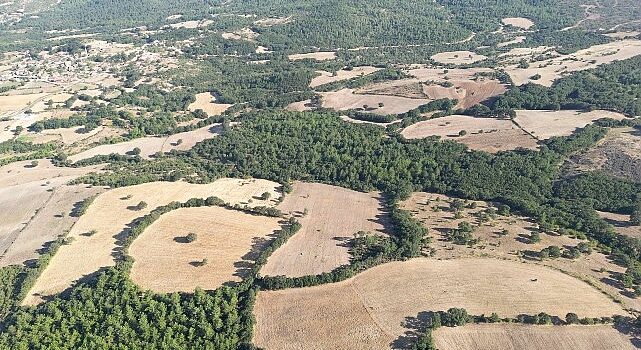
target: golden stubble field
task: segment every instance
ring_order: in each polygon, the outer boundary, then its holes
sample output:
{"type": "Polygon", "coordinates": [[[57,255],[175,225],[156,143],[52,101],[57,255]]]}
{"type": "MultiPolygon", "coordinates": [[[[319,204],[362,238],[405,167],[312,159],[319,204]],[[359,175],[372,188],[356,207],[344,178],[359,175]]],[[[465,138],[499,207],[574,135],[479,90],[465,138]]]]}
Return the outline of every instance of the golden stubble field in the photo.
{"type": "Polygon", "coordinates": [[[219,207],[202,207],[198,208],[182,208],[165,214],[145,230],[134,242],[129,250],[129,255],[134,258],[131,274],[132,280],[143,288],[163,293],[182,291],[191,293],[196,287],[212,290],[230,282],[238,282],[246,275],[258,253],[272,238],[272,234],[280,227],[278,218],[254,215],[219,207]],[[197,239],[192,242],[186,242],[186,236],[191,233],[197,234],[197,239]],[[201,264],[204,258],[208,260],[206,265],[201,264]]]}
{"type": "Polygon", "coordinates": [[[453,328],[447,327],[442,327],[432,333],[437,349],[476,350],[534,350],[545,349],[568,350],[584,349],[597,350],[629,350],[636,349],[630,338],[620,333],[610,325],[585,326],[533,326],[502,324],[479,324],[453,328]]]}
{"type": "Polygon", "coordinates": [[[522,130],[510,120],[491,118],[479,118],[470,116],[458,115],[451,115],[449,116],[426,120],[413,124],[402,130],[401,134],[408,139],[419,139],[431,136],[438,136],[445,140],[451,140],[465,144],[472,149],[493,152],[508,150],[512,150],[518,148],[535,149],[538,147],[537,140],[522,130]],[[459,136],[460,131],[465,131],[465,135],[459,136]]]}
{"type": "Polygon", "coordinates": [[[452,307],[463,307],[473,314],[488,314],[495,312],[504,317],[543,312],[553,315],[563,315],[572,311],[583,317],[609,316],[626,313],[621,307],[587,284],[557,271],[539,266],[510,261],[478,258],[454,260],[442,260],[419,258],[403,262],[392,262],[372,268],[347,281],[314,287],[262,292],[258,294],[255,309],[256,322],[254,339],[255,345],[269,349],[388,349],[408,331],[407,321],[417,317],[423,312],[445,310],[452,307]]]}
{"type": "Polygon", "coordinates": [[[384,235],[384,224],[386,219],[379,194],[357,192],[339,187],[315,183],[296,182],[293,186],[293,192],[287,195],[277,209],[296,217],[302,226],[300,230],[270,256],[266,264],[260,271],[262,275],[297,277],[328,272],[342,265],[349,263],[349,241],[359,231],[367,231],[384,235]]]}
{"type": "Polygon", "coordinates": [[[247,179],[220,179],[208,184],[192,184],[184,182],[156,182],[110,190],[97,197],[85,213],[76,223],[67,236],[71,240],[70,244],[61,247],[40,276],[24,301],[25,306],[41,303],[46,297],[63,291],[80,279],[93,273],[104,267],[113,266],[120,255],[118,240],[119,235],[126,231],[134,220],[147,214],[154,208],[176,201],[185,201],[194,197],[204,198],[216,196],[232,204],[247,204],[251,200],[251,206],[269,205],[274,206],[274,200],[260,200],[256,198],[265,192],[271,193],[271,198],[278,198],[278,184],[267,180],[247,179]],[[146,208],[137,211],[134,207],[142,201],[147,203],[146,208]]]}

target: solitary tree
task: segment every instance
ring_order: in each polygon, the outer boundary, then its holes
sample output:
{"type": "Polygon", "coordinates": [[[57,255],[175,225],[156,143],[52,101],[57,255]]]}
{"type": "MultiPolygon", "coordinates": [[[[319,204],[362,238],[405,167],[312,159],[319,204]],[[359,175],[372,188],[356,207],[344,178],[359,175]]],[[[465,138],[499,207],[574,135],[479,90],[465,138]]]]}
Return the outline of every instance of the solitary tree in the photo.
{"type": "Polygon", "coordinates": [[[185,238],[188,243],[192,243],[192,242],[196,241],[197,237],[197,234],[192,232],[190,232],[185,238]]]}

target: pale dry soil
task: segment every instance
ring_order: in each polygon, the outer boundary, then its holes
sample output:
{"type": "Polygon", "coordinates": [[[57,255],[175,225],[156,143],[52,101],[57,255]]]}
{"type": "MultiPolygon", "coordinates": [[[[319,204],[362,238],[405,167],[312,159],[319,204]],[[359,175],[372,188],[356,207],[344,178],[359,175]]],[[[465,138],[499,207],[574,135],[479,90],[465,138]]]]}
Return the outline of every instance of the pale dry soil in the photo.
{"type": "Polygon", "coordinates": [[[435,100],[445,98],[458,100],[457,108],[468,108],[488,99],[503,94],[507,88],[497,80],[479,75],[493,72],[486,68],[454,69],[442,69],[419,65],[412,65],[406,71],[412,78],[370,84],[356,90],[355,93],[365,94],[387,95],[401,97],[435,100]],[[452,83],[451,87],[442,86],[445,82],[452,83]]]}
{"type": "Polygon", "coordinates": [[[217,136],[221,128],[221,124],[214,124],[198,129],[181,133],[161,137],[149,136],[114,144],[104,144],[67,157],[72,162],[76,162],[80,160],[91,158],[95,156],[106,155],[114,153],[124,155],[130,154],[135,148],[139,148],[141,157],[148,158],[158,152],[168,153],[172,150],[188,150],[198,143],[204,140],[210,139],[217,136]]]}
{"type": "Polygon", "coordinates": [[[451,140],[465,144],[472,149],[493,152],[512,150],[518,148],[535,149],[538,147],[536,139],[526,133],[511,121],[502,119],[490,118],[479,118],[470,116],[458,115],[451,115],[449,116],[421,121],[405,128],[401,133],[406,139],[419,139],[434,136],[438,136],[445,140],[451,140]],[[465,131],[467,135],[459,136],[460,131],[465,131]]]}
{"type": "Polygon", "coordinates": [[[573,350],[577,349],[588,350],[627,350],[638,349],[633,344],[628,336],[623,335],[610,325],[584,326],[534,326],[510,324],[477,324],[460,327],[442,327],[432,333],[437,349],[448,350],[452,349],[461,350],[539,350],[544,349],[573,350]]]}
{"type": "Polygon", "coordinates": [[[516,262],[490,259],[441,260],[418,258],[407,261],[387,263],[368,270],[344,282],[313,287],[262,292],[258,294],[254,310],[256,318],[254,342],[257,346],[271,350],[278,349],[384,349],[399,341],[409,329],[408,323],[424,312],[446,310],[452,307],[463,307],[473,314],[488,314],[495,312],[504,317],[543,312],[554,315],[564,315],[570,311],[582,316],[607,316],[626,313],[619,306],[585,283],[548,268],[516,262]]]}
{"type": "Polygon", "coordinates": [[[129,253],[135,260],[131,272],[131,279],[143,288],[163,293],[176,292],[192,292],[196,287],[212,290],[230,282],[238,282],[247,274],[260,251],[271,239],[274,232],[280,227],[278,218],[254,215],[220,207],[202,207],[198,208],[182,208],[165,214],[150,226],[137,238],[129,249],[129,253]],[[194,242],[186,242],[186,235],[194,233],[198,236],[194,242]],[[207,265],[200,265],[204,258],[208,260],[207,265]]]}
{"type": "Polygon", "coordinates": [[[278,198],[277,189],[279,185],[271,181],[254,179],[220,179],[208,184],[191,184],[184,182],[156,182],[110,190],[97,197],[85,213],[75,224],[68,235],[72,242],[61,247],[40,276],[24,301],[25,306],[39,304],[49,296],[64,291],[77,281],[94,273],[104,267],[113,266],[115,262],[122,254],[119,241],[127,232],[134,220],[147,214],[157,207],[176,201],[182,202],[195,197],[204,198],[216,196],[232,204],[247,204],[252,200],[251,206],[274,205],[274,200],[263,201],[256,198],[265,192],[269,192],[272,198],[278,198]],[[142,201],[147,202],[147,207],[141,210],[136,210],[135,206],[142,201]]]}
{"type": "Polygon", "coordinates": [[[384,224],[386,219],[379,194],[358,192],[339,187],[316,183],[297,182],[293,186],[293,190],[277,208],[296,217],[302,226],[298,232],[272,254],[261,271],[261,275],[297,277],[328,272],[342,265],[349,263],[349,242],[357,232],[364,231],[384,235],[384,224]]]}
{"type": "Polygon", "coordinates": [[[196,95],[196,101],[188,106],[188,110],[193,111],[200,109],[202,110],[210,116],[214,116],[219,115],[225,112],[228,108],[232,106],[231,104],[226,104],[216,103],[215,97],[211,93],[205,92],[207,93],[201,93],[196,95]]]}
{"type": "Polygon", "coordinates": [[[568,136],[574,133],[577,129],[582,128],[590,124],[599,119],[608,118],[616,120],[621,120],[626,118],[624,115],[614,112],[599,110],[588,112],[584,112],[573,110],[562,110],[558,111],[540,110],[517,110],[514,121],[524,130],[539,140],[544,140],[556,136],[568,136]]]}
{"type": "Polygon", "coordinates": [[[618,275],[625,272],[626,268],[615,264],[609,257],[595,249],[589,254],[583,254],[577,259],[562,258],[541,260],[538,255],[541,250],[552,245],[567,249],[575,247],[581,242],[588,242],[580,239],[560,235],[555,232],[542,232],[532,219],[514,214],[507,216],[497,215],[486,220],[481,219],[481,212],[493,207],[490,203],[479,201],[468,201],[467,204],[475,203],[476,207],[462,209],[458,218],[450,207],[454,198],[438,194],[418,192],[402,203],[401,207],[407,210],[429,230],[429,236],[432,240],[430,247],[434,249],[433,257],[440,259],[459,259],[473,257],[490,257],[539,265],[562,272],[579,280],[586,281],[612,300],[617,300],[625,309],[641,310],[641,301],[629,290],[625,289],[617,279],[618,275]],[[455,228],[463,221],[470,223],[475,228],[472,236],[480,241],[472,246],[455,244],[447,239],[448,231],[455,228]],[[541,241],[537,243],[529,243],[529,237],[534,232],[539,232],[541,241]],[[507,235],[502,234],[503,230],[507,230],[507,235]]]}
{"type": "Polygon", "coordinates": [[[317,71],[319,75],[313,78],[309,86],[313,88],[322,85],[333,82],[351,79],[361,76],[365,76],[373,73],[382,69],[378,68],[369,66],[361,66],[348,70],[342,69],[335,72],[317,71]]]}
{"type": "Polygon", "coordinates": [[[336,58],[336,52],[331,51],[327,52],[320,51],[322,52],[316,52],[301,54],[293,54],[288,56],[289,59],[293,61],[307,59],[312,59],[317,61],[321,61],[332,60],[336,58]]]}
{"type": "Polygon", "coordinates": [[[83,175],[100,169],[100,167],[74,168],[56,168],[47,160],[38,160],[36,166],[32,168],[31,161],[16,162],[0,167],[0,206],[3,210],[3,215],[0,224],[0,265],[17,264],[35,257],[35,250],[62,233],[59,227],[66,227],[72,220],[54,216],[63,213],[67,216],[69,207],[75,199],[81,199],[86,193],[82,189],[77,189],[81,194],[76,197],[76,190],[71,190],[65,184],[83,175]]]}
{"type": "Polygon", "coordinates": [[[433,55],[431,59],[439,63],[444,64],[456,64],[454,65],[470,64],[482,61],[488,58],[487,57],[470,51],[453,51],[451,52],[444,52],[433,55]]]}
{"type": "Polygon", "coordinates": [[[534,25],[533,21],[527,18],[519,17],[509,17],[511,18],[506,18],[502,19],[502,23],[506,25],[510,25],[523,29],[528,29],[534,25]]]}
{"type": "Polygon", "coordinates": [[[363,109],[365,105],[374,113],[383,115],[388,114],[398,114],[407,112],[429,102],[431,99],[419,98],[411,98],[381,95],[361,94],[354,93],[354,89],[344,89],[334,92],[324,92],[319,94],[322,96],[322,107],[338,110],[363,109]],[[383,107],[379,107],[379,103],[383,103],[383,107]]]}
{"type": "Polygon", "coordinates": [[[516,85],[522,85],[530,82],[546,86],[551,86],[554,81],[572,72],[595,68],[600,65],[631,58],[641,54],[641,40],[635,39],[624,39],[605,44],[597,45],[576,52],[568,55],[562,55],[552,51],[555,57],[538,61],[534,61],[534,57],[538,54],[536,51],[544,51],[550,48],[541,48],[528,53],[528,49],[515,49],[507,54],[501,55],[505,60],[501,63],[516,85]],[[523,58],[530,62],[530,67],[525,69],[518,67],[518,61],[523,58]],[[531,79],[537,74],[542,77],[538,79],[531,79]]]}
{"type": "Polygon", "coordinates": [[[604,219],[607,222],[613,225],[616,232],[620,234],[632,237],[641,239],[641,226],[635,226],[630,223],[630,216],[628,215],[607,212],[597,211],[600,217],[604,219]]]}

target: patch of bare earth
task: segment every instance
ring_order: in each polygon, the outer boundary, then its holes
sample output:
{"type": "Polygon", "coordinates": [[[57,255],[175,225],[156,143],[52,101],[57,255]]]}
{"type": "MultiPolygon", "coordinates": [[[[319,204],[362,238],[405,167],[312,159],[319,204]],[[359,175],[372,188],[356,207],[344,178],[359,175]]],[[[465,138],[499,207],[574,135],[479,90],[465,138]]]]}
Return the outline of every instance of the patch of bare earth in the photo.
{"type": "Polygon", "coordinates": [[[358,231],[368,231],[375,233],[383,234],[384,213],[379,195],[375,193],[362,193],[334,186],[315,183],[304,183],[298,182],[293,185],[293,192],[285,197],[284,202],[278,206],[280,210],[296,217],[303,227],[283,245],[272,254],[261,271],[261,275],[297,277],[318,274],[331,271],[340,266],[349,263],[349,242],[358,231]]]}
{"type": "Polygon", "coordinates": [[[310,83],[310,87],[315,87],[326,84],[338,81],[346,80],[362,76],[368,75],[380,70],[382,68],[378,68],[369,66],[359,66],[348,70],[344,69],[339,70],[335,72],[317,71],[319,75],[313,78],[310,83]]]}
{"type": "Polygon", "coordinates": [[[279,228],[279,219],[275,218],[249,214],[220,207],[202,207],[200,208],[182,208],[165,214],[150,226],[134,241],[129,250],[129,255],[134,258],[131,274],[132,280],[143,288],[163,293],[176,292],[192,292],[196,287],[212,290],[230,282],[239,282],[251,268],[257,255],[271,239],[271,235],[279,228]],[[187,241],[187,237],[192,232],[198,237],[192,242],[187,241]],[[206,264],[201,263],[206,260],[206,264]]]}
{"type": "Polygon", "coordinates": [[[23,302],[26,306],[38,304],[50,296],[63,291],[79,280],[92,274],[104,267],[113,266],[117,258],[121,257],[119,240],[125,235],[134,220],[147,214],[155,208],[176,201],[182,202],[195,197],[204,198],[216,196],[232,204],[246,204],[253,199],[252,206],[268,205],[273,206],[274,202],[255,199],[266,191],[271,193],[271,198],[278,197],[277,188],[279,184],[264,180],[219,179],[209,184],[191,184],[183,182],[156,182],[110,190],[97,197],[72,228],[67,237],[71,240],[70,244],[62,246],[38,279],[23,302]],[[135,208],[141,201],[147,203],[146,208],[135,208]]]}
{"type": "Polygon", "coordinates": [[[254,310],[256,318],[254,342],[257,346],[269,349],[380,349],[389,348],[400,340],[408,329],[407,320],[413,318],[426,311],[446,310],[452,307],[463,307],[473,314],[487,314],[495,312],[506,317],[543,312],[554,315],[564,315],[569,312],[574,312],[581,316],[607,316],[626,313],[619,306],[585,283],[548,268],[516,262],[491,259],[440,260],[420,258],[402,262],[394,262],[381,265],[368,270],[347,281],[314,287],[263,292],[258,294],[254,310]]]}
{"type": "Polygon", "coordinates": [[[614,112],[599,110],[588,112],[584,112],[572,110],[549,111],[547,110],[516,110],[517,117],[514,120],[521,128],[541,141],[556,136],[568,136],[574,133],[578,129],[590,124],[599,119],[608,118],[619,120],[625,119],[624,115],[614,112]]]}
{"type": "Polygon", "coordinates": [[[67,158],[72,162],[76,162],[80,160],[91,158],[95,156],[108,155],[113,153],[123,155],[130,154],[135,148],[139,148],[141,157],[147,158],[159,152],[165,153],[174,150],[189,150],[196,144],[204,140],[210,139],[218,135],[220,128],[220,124],[214,124],[198,129],[168,136],[157,137],[151,136],[139,138],[124,142],[113,144],[104,144],[73,155],[67,158]]]}
{"type": "Polygon", "coordinates": [[[344,89],[334,92],[324,92],[319,94],[322,96],[322,107],[338,110],[360,109],[361,110],[365,109],[377,114],[398,114],[407,112],[429,102],[429,99],[417,99],[393,96],[360,94],[354,93],[354,89],[344,89]]]}
{"type": "Polygon", "coordinates": [[[210,93],[206,92],[195,95],[196,101],[188,106],[188,110],[193,111],[200,109],[207,113],[210,116],[214,116],[219,115],[223,113],[233,105],[229,104],[216,103],[215,97],[210,93]]]}
{"type": "Polygon", "coordinates": [[[404,129],[401,133],[406,139],[418,139],[433,136],[439,136],[441,139],[452,140],[465,144],[472,149],[493,152],[516,149],[516,148],[537,149],[537,140],[530,136],[509,120],[490,118],[482,118],[460,115],[451,115],[449,116],[421,121],[404,129]],[[464,135],[460,135],[461,131],[465,131],[464,135]]]}
{"type": "Polygon", "coordinates": [[[438,194],[426,193],[413,193],[409,199],[402,203],[402,208],[407,210],[428,229],[433,242],[430,246],[435,249],[433,256],[439,259],[462,259],[472,257],[489,257],[517,261],[553,269],[562,272],[579,280],[586,281],[611,299],[619,301],[621,305],[627,309],[641,310],[641,302],[616,279],[618,275],[625,272],[625,268],[616,264],[606,255],[595,249],[589,254],[583,253],[580,257],[573,259],[562,257],[555,259],[540,259],[538,252],[550,246],[556,246],[563,249],[569,249],[588,241],[561,235],[555,232],[541,232],[537,224],[529,218],[517,215],[504,216],[498,215],[490,216],[482,214],[492,205],[481,201],[466,201],[466,205],[474,203],[474,208],[466,207],[460,211],[458,216],[451,208],[453,198],[438,194]],[[472,235],[478,242],[472,245],[460,245],[448,240],[447,235],[450,230],[457,228],[461,222],[469,222],[474,228],[472,235]],[[539,233],[540,242],[532,242],[528,239],[535,231],[539,233]]]}
{"type": "Polygon", "coordinates": [[[622,334],[612,327],[607,325],[587,326],[544,326],[497,324],[476,324],[459,327],[442,327],[432,333],[436,347],[440,349],[475,350],[487,350],[508,349],[531,350],[545,349],[572,350],[578,349],[591,350],[636,349],[630,338],[622,334]]]}
{"type": "Polygon", "coordinates": [[[509,17],[511,18],[506,18],[502,19],[502,23],[506,25],[512,25],[512,26],[527,30],[533,26],[534,26],[534,22],[531,20],[526,18],[518,17],[509,17]]]}
{"type": "Polygon", "coordinates": [[[288,56],[289,60],[295,61],[297,60],[310,59],[318,61],[332,60],[336,58],[336,52],[330,51],[331,52],[326,52],[320,51],[322,52],[316,52],[301,54],[293,54],[288,56]]]}
{"type": "Polygon", "coordinates": [[[641,40],[635,39],[626,39],[590,47],[568,55],[562,55],[555,52],[552,58],[541,60],[535,60],[536,52],[527,54],[525,48],[515,52],[520,53],[526,53],[525,55],[515,55],[513,51],[502,56],[504,60],[501,63],[516,85],[522,85],[530,82],[546,86],[551,86],[556,79],[560,78],[569,73],[594,68],[600,65],[631,58],[641,54],[641,40]],[[529,62],[529,68],[519,68],[518,63],[522,58],[529,62]],[[538,79],[533,78],[539,75],[538,79]]]}
{"type": "Polygon", "coordinates": [[[68,198],[63,194],[67,192],[66,183],[92,171],[96,171],[100,167],[78,168],[56,168],[48,160],[38,160],[36,166],[31,166],[31,161],[15,162],[0,168],[0,207],[3,211],[2,218],[0,222],[0,265],[19,263],[34,256],[35,250],[62,232],[55,229],[60,220],[52,216],[52,211],[59,211],[54,214],[68,214],[65,202],[68,198]],[[15,258],[9,258],[10,252],[16,248],[15,258]],[[27,250],[35,246],[33,250],[26,252],[21,248],[26,246],[27,250]],[[33,226],[36,230],[39,226],[43,231],[32,231],[33,226]]]}
{"type": "Polygon", "coordinates": [[[444,64],[452,64],[457,65],[470,64],[482,61],[488,58],[487,57],[470,51],[454,51],[450,52],[445,52],[436,54],[430,57],[431,59],[439,63],[444,64]]]}

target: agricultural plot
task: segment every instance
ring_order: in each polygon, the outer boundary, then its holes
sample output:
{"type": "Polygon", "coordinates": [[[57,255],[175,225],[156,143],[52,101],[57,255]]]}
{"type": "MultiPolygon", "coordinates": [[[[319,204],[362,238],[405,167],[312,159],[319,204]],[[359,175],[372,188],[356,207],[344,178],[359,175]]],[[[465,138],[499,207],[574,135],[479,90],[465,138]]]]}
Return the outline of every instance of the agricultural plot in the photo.
{"type": "Polygon", "coordinates": [[[359,94],[355,93],[353,89],[344,89],[334,92],[324,92],[319,94],[322,96],[322,107],[338,110],[344,110],[355,109],[366,110],[378,114],[398,114],[407,112],[429,102],[429,99],[416,99],[403,97],[380,95],[359,94]]]}
{"type": "Polygon", "coordinates": [[[461,327],[442,327],[432,333],[436,345],[440,349],[476,350],[515,349],[525,350],[546,349],[570,350],[579,349],[602,350],[609,350],[613,349],[628,350],[636,349],[630,338],[620,333],[611,326],[604,325],[592,326],[532,326],[501,324],[481,325],[468,325],[461,327]]]}
{"type": "Polygon", "coordinates": [[[534,22],[531,20],[526,18],[520,17],[509,17],[511,18],[506,18],[502,19],[502,23],[506,25],[510,25],[519,28],[527,30],[534,26],[534,22]]]}
{"type": "Polygon", "coordinates": [[[482,61],[487,59],[487,57],[470,51],[453,51],[451,52],[444,52],[433,55],[431,59],[439,63],[444,64],[452,64],[457,65],[470,64],[482,61]]]}
{"type": "Polygon", "coordinates": [[[154,208],[176,201],[185,201],[194,197],[206,198],[210,196],[216,196],[232,204],[247,204],[252,200],[251,206],[273,206],[273,201],[257,199],[265,192],[271,193],[271,198],[278,198],[277,188],[278,184],[264,180],[220,179],[212,183],[203,185],[180,182],[157,182],[114,189],[106,192],[96,198],[86,212],[76,223],[67,236],[72,243],[62,246],[38,279],[23,303],[28,306],[40,303],[48,296],[61,292],[77,281],[94,273],[103,267],[113,266],[117,258],[121,256],[119,241],[124,237],[134,220],[147,214],[154,208]],[[139,205],[142,201],[147,204],[143,207],[139,205]]]}
{"type": "Polygon", "coordinates": [[[394,262],[378,266],[366,271],[347,281],[315,287],[264,292],[258,294],[255,309],[256,323],[253,341],[257,346],[270,349],[302,349],[315,348],[338,349],[376,349],[389,348],[400,340],[408,329],[408,319],[416,318],[421,312],[447,309],[453,307],[462,307],[474,314],[488,314],[495,312],[504,317],[543,312],[553,315],[564,315],[568,312],[574,312],[581,316],[608,316],[627,313],[605,296],[585,283],[557,271],[542,267],[515,262],[490,259],[439,260],[419,258],[403,262],[394,262]]]}
{"type": "Polygon", "coordinates": [[[165,153],[174,150],[189,150],[197,143],[217,136],[221,126],[220,124],[214,124],[198,129],[168,136],[158,137],[149,136],[115,144],[105,144],[98,146],[68,157],[71,162],[76,162],[80,160],[87,159],[97,156],[104,155],[108,155],[114,153],[124,155],[131,155],[135,148],[140,149],[140,157],[148,158],[159,152],[165,153]]]}
{"type": "Polygon", "coordinates": [[[540,140],[544,140],[556,136],[568,136],[574,133],[577,129],[582,128],[598,119],[609,118],[616,120],[621,120],[626,118],[622,114],[614,112],[599,110],[588,112],[584,112],[572,110],[551,111],[539,110],[517,110],[515,121],[521,128],[534,137],[540,140]]]}
{"type": "Polygon", "coordinates": [[[406,139],[419,139],[434,136],[438,136],[446,140],[453,140],[465,144],[472,149],[493,152],[508,150],[519,148],[534,149],[538,147],[536,139],[526,133],[509,120],[490,118],[478,118],[469,116],[457,115],[452,115],[444,117],[421,121],[405,128],[401,133],[406,139]]]}
{"type": "Polygon", "coordinates": [[[238,282],[249,271],[258,253],[270,240],[270,235],[279,228],[279,219],[249,214],[220,207],[180,208],[164,215],[145,230],[130,247],[129,253],[135,260],[131,272],[131,279],[144,288],[163,293],[180,291],[191,292],[197,287],[212,290],[230,282],[238,282]],[[188,238],[191,233],[197,236],[191,243],[188,238]]]}
{"type": "Polygon", "coordinates": [[[189,111],[194,111],[198,109],[202,110],[210,116],[220,115],[233,105],[227,104],[221,104],[215,102],[215,97],[209,93],[202,93],[195,95],[196,101],[188,106],[189,111]]]}
{"type": "Polygon", "coordinates": [[[297,217],[302,226],[300,230],[283,245],[272,254],[261,271],[261,275],[297,277],[308,275],[314,275],[330,271],[342,265],[349,263],[349,242],[357,232],[362,231],[383,234],[384,230],[385,216],[379,195],[375,193],[362,193],[334,186],[314,183],[304,183],[300,182],[294,184],[292,193],[285,197],[284,201],[277,207],[282,211],[297,217]]]}
{"type": "Polygon", "coordinates": [[[320,75],[313,78],[310,83],[310,87],[315,87],[326,84],[338,81],[346,80],[362,76],[368,75],[380,70],[380,68],[373,67],[369,66],[359,66],[348,70],[344,69],[339,70],[334,73],[325,71],[317,71],[320,75]]]}
{"type": "Polygon", "coordinates": [[[516,85],[522,85],[530,82],[550,87],[554,81],[569,73],[594,68],[600,65],[631,58],[641,54],[641,40],[635,39],[625,39],[595,46],[567,55],[559,54],[549,48],[541,48],[533,50],[525,49],[516,49],[502,56],[505,60],[501,63],[516,85]],[[534,56],[541,51],[548,51],[553,54],[552,58],[534,61],[534,56]],[[530,62],[528,68],[519,68],[517,62],[522,59],[530,62]]]}
{"type": "Polygon", "coordinates": [[[322,52],[316,52],[301,54],[293,54],[288,56],[289,60],[295,61],[299,60],[310,59],[318,61],[334,60],[336,57],[336,52],[330,51],[326,52],[320,51],[322,52]]]}

